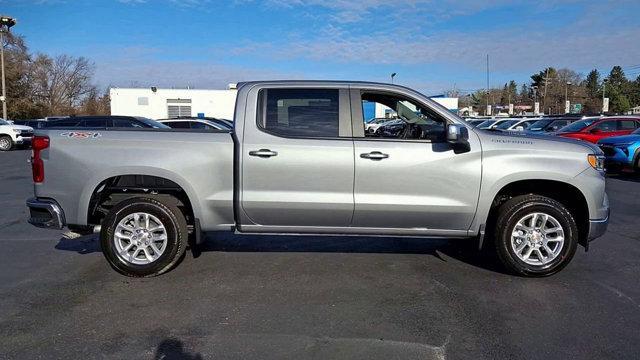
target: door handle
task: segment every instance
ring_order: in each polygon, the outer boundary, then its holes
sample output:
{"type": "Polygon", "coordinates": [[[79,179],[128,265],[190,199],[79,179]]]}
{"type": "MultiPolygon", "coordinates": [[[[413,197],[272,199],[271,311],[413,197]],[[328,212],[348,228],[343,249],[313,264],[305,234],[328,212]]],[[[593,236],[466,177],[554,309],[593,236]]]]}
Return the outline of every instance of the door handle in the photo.
{"type": "Polygon", "coordinates": [[[255,156],[263,158],[268,158],[273,156],[277,156],[278,153],[274,151],[272,151],[268,149],[262,149],[258,150],[254,150],[249,152],[250,157],[251,156],[255,156]]]}
{"type": "Polygon", "coordinates": [[[384,159],[389,158],[389,155],[378,151],[374,151],[369,153],[364,153],[360,154],[360,157],[363,158],[372,160],[376,160],[376,161],[384,159]]]}

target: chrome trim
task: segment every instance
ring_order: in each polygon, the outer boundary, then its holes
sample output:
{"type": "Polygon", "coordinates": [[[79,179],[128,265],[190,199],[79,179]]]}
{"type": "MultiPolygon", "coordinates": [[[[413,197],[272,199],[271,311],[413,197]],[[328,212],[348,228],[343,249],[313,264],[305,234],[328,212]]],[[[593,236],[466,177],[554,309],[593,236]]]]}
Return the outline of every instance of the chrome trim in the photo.
{"type": "Polygon", "coordinates": [[[30,217],[28,222],[36,227],[54,229],[62,229],[66,225],[64,213],[62,209],[55,200],[49,199],[30,198],[26,202],[27,207],[31,209],[38,209],[47,211],[52,219],[41,219],[30,217]]]}

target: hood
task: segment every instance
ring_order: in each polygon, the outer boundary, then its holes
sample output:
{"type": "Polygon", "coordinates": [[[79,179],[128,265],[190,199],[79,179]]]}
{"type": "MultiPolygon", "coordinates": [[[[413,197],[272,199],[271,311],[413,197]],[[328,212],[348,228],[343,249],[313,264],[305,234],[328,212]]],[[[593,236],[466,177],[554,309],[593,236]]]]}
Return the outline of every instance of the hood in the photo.
{"type": "Polygon", "coordinates": [[[582,151],[586,150],[590,153],[597,154],[602,154],[602,150],[597,146],[589,142],[571,138],[567,138],[559,136],[554,136],[549,133],[531,133],[510,131],[508,132],[498,132],[481,130],[477,132],[482,133],[482,138],[489,141],[508,144],[518,144],[522,146],[529,146],[533,150],[539,149],[545,146],[545,144],[562,146],[562,144],[566,144],[568,152],[572,149],[577,151],[582,149],[582,151]]]}
{"type": "Polygon", "coordinates": [[[640,134],[634,134],[632,135],[628,135],[611,137],[602,139],[597,143],[599,144],[616,144],[631,143],[640,141],[640,134]]]}
{"type": "Polygon", "coordinates": [[[22,130],[26,130],[33,131],[33,128],[28,126],[20,125],[11,125],[12,128],[22,130]]]}

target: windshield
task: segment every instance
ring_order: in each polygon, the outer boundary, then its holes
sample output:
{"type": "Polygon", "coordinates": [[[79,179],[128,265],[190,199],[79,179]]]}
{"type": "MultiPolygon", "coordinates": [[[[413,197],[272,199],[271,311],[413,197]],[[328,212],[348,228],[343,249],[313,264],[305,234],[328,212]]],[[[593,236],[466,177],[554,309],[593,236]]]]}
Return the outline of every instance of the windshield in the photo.
{"type": "Polygon", "coordinates": [[[589,126],[595,122],[595,119],[584,119],[586,120],[582,120],[574,122],[563,127],[558,130],[558,132],[577,132],[582,130],[589,126]]]}
{"type": "Polygon", "coordinates": [[[0,119],[0,125],[10,125],[10,123],[2,119],[0,119]]]}
{"type": "Polygon", "coordinates": [[[483,128],[491,126],[492,124],[496,122],[496,120],[487,120],[477,125],[477,127],[482,129],[483,128]]]}
{"type": "Polygon", "coordinates": [[[528,129],[534,131],[539,131],[544,129],[544,128],[554,120],[544,119],[543,120],[539,120],[533,123],[528,129]]]}
{"type": "Polygon", "coordinates": [[[147,118],[141,117],[137,117],[135,118],[152,128],[161,129],[170,129],[170,127],[155,120],[154,120],[147,118]]]}
{"type": "Polygon", "coordinates": [[[521,120],[507,120],[509,121],[504,121],[495,127],[497,129],[505,130],[519,122],[521,120]]]}

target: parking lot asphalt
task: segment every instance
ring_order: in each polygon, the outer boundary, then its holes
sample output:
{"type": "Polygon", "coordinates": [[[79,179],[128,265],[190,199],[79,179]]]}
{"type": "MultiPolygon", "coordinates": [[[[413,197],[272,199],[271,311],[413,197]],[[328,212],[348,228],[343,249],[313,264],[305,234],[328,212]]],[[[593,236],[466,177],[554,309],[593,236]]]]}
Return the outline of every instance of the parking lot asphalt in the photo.
{"type": "Polygon", "coordinates": [[[37,229],[26,223],[27,211],[23,201],[33,193],[26,151],[0,153],[0,359],[46,358],[242,359],[458,359],[462,358],[559,359],[637,359],[640,353],[640,177],[610,177],[607,184],[613,214],[607,235],[595,241],[587,254],[580,248],[572,263],[555,277],[528,279],[504,274],[491,258],[473,252],[474,244],[460,240],[373,237],[245,236],[230,234],[210,234],[200,256],[189,253],[177,269],[165,275],[149,279],[131,279],[115,273],[103,258],[95,235],[67,241],[58,231],[37,229]]]}

